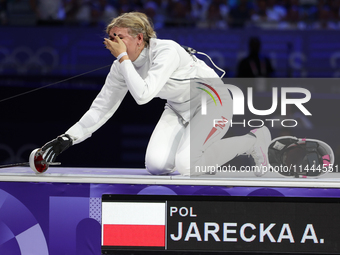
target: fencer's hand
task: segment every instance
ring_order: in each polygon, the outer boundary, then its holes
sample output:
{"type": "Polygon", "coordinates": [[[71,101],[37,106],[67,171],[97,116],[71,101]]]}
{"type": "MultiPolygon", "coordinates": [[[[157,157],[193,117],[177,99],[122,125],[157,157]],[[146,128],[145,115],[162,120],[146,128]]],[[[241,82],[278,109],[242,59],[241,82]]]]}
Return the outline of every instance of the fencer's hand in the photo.
{"type": "Polygon", "coordinates": [[[127,48],[124,42],[115,34],[114,33],[114,38],[115,39],[111,40],[107,38],[104,38],[104,42],[105,46],[111,53],[111,54],[117,58],[120,54],[127,51],[127,48]]]}
{"type": "Polygon", "coordinates": [[[51,141],[47,143],[41,148],[43,152],[43,158],[48,162],[54,162],[57,156],[68,148],[73,144],[73,140],[72,139],[68,134],[64,134],[64,135],[59,136],[51,141]]]}

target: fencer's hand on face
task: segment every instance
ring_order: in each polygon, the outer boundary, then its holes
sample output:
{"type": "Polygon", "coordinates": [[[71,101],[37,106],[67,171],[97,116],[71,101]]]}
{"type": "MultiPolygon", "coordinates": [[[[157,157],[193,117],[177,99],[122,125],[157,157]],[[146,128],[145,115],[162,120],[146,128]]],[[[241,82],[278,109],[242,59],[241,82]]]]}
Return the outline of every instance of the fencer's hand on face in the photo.
{"type": "Polygon", "coordinates": [[[106,47],[111,53],[111,54],[117,58],[120,54],[127,51],[127,48],[125,44],[119,37],[120,36],[115,35],[113,40],[111,40],[107,38],[104,39],[104,43],[106,47]]]}

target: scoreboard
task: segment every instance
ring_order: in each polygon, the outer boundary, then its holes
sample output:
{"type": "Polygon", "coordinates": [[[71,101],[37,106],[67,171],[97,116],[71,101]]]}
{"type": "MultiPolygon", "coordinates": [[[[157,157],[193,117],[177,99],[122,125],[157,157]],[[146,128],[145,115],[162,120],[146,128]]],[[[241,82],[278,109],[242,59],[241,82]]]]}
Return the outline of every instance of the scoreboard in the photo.
{"type": "Polygon", "coordinates": [[[270,254],[277,253],[340,254],[340,208],[339,199],[327,198],[250,197],[206,196],[179,196],[112,195],[102,195],[102,254],[112,254],[116,251],[131,250],[136,254],[143,251],[155,251],[159,254],[172,251],[174,255],[179,252],[240,253],[265,253],[270,254]]]}

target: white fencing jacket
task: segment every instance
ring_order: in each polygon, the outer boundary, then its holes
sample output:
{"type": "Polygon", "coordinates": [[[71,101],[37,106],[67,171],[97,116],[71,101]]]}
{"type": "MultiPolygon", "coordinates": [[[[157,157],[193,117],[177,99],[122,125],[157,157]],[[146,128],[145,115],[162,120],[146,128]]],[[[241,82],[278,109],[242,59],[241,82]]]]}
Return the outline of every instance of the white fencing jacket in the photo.
{"type": "Polygon", "coordinates": [[[164,99],[187,121],[190,119],[189,108],[189,104],[201,92],[197,89],[190,89],[190,80],[197,78],[219,78],[214,70],[207,66],[204,62],[189,54],[180,45],[173,41],[152,38],[150,40],[149,47],[145,47],[137,59],[133,62],[130,60],[126,60],[120,63],[116,59],[113,63],[104,85],[89,109],[76,124],[66,131],[74,140],[74,144],[80,143],[90,136],[98,129],[115,113],[126,94],[128,90],[138,104],[144,104],[156,97],[164,99]]]}

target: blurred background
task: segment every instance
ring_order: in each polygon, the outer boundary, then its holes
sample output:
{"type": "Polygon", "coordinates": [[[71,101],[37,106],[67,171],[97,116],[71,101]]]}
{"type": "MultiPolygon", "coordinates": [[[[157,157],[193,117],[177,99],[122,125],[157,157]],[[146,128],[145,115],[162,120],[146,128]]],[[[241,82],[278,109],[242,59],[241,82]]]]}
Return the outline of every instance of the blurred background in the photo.
{"type": "MultiPolygon", "coordinates": [[[[299,126],[293,129],[271,128],[274,137],[287,134],[323,140],[331,145],[336,155],[340,154],[340,141],[337,134],[340,87],[335,79],[340,76],[340,0],[334,0],[0,0],[0,164],[26,162],[31,151],[63,133],[83,115],[103,85],[110,65],[115,59],[102,45],[106,24],[113,18],[125,12],[138,11],[146,13],[153,21],[158,38],[171,39],[209,55],[217,65],[227,72],[225,78],[308,78],[316,81],[311,88],[312,100],[309,105],[314,117],[306,118],[294,114],[295,109],[289,110],[292,118],[301,119],[299,126]],[[39,88],[56,83],[43,89],[39,88]],[[15,95],[30,92],[21,96],[15,95]]],[[[164,101],[156,98],[146,105],[138,106],[128,94],[115,115],[88,140],[71,148],[58,157],[63,166],[96,167],[144,167],[144,155],[149,138],[164,108],[164,101]]],[[[271,106],[271,87],[262,85],[257,87],[254,103],[258,108],[267,109],[271,106]]],[[[230,128],[229,135],[246,133],[252,128],[230,128]]],[[[247,113],[244,119],[259,119],[247,113]]],[[[213,66],[205,56],[197,56],[213,66]]]]}

